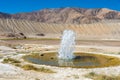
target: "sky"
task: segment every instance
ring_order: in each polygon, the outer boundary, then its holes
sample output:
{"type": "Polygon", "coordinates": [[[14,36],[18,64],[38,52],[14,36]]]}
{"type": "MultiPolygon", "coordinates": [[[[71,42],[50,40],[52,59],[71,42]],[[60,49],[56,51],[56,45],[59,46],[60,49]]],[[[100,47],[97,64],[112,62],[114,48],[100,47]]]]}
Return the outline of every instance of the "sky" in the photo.
{"type": "Polygon", "coordinates": [[[35,11],[47,8],[56,8],[71,7],[86,8],[107,8],[120,11],[120,0],[0,0],[0,12],[11,13],[11,14],[23,12],[28,12],[35,11]]]}

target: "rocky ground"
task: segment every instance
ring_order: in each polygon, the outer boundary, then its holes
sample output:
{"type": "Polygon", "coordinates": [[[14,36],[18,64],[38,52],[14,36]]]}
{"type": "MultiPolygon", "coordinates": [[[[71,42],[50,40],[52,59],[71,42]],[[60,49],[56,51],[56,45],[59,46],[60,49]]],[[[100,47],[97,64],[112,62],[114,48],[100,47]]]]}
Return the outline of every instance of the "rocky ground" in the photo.
{"type": "MultiPolygon", "coordinates": [[[[93,80],[84,76],[91,72],[95,72],[97,74],[115,75],[120,75],[120,66],[109,67],[103,68],[95,68],[91,69],[77,68],[67,68],[53,67],[44,65],[40,65],[34,64],[34,66],[40,67],[44,67],[52,70],[56,72],[55,73],[51,73],[39,72],[31,70],[30,71],[26,70],[23,70],[22,68],[6,63],[8,64],[2,63],[2,62],[4,58],[11,57],[18,60],[22,61],[21,57],[24,55],[31,53],[44,52],[53,51],[57,51],[59,47],[58,45],[52,45],[34,44],[29,44],[9,45],[5,45],[5,44],[0,46],[0,80],[93,80]]],[[[94,46],[82,45],[80,46],[76,46],[76,51],[87,52],[91,52],[103,54],[113,56],[119,57],[120,59],[120,51],[119,53],[120,47],[114,46],[115,47],[103,46],[94,46]]],[[[23,62],[22,64],[29,63],[27,62],[23,62]]],[[[1,43],[2,44],[5,42],[1,43]]],[[[6,44],[8,44],[7,42],[6,44]]]]}

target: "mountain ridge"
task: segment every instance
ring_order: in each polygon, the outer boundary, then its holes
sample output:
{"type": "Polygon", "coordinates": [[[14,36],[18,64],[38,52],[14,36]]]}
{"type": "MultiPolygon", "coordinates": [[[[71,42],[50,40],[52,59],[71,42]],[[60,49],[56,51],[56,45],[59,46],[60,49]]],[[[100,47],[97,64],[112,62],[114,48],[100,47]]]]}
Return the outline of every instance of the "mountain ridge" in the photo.
{"type": "MultiPolygon", "coordinates": [[[[24,13],[10,14],[6,14],[1,17],[0,16],[0,18],[4,18],[5,15],[5,18],[21,19],[32,21],[42,22],[47,23],[69,23],[73,24],[74,23],[78,24],[83,23],[91,23],[98,22],[104,20],[120,20],[120,12],[118,11],[113,10],[105,8],[94,8],[92,9],[88,8],[90,9],[86,8],[72,8],[69,7],[65,8],[61,8],[45,9],[37,11],[30,12],[24,13]]],[[[1,16],[1,13],[0,15],[1,16]]]]}
{"type": "Polygon", "coordinates": [[[4,19],[8,18],[11,18],[11,15],[7,13],[0,12],[0,18],[6,18],[4,19]]]}

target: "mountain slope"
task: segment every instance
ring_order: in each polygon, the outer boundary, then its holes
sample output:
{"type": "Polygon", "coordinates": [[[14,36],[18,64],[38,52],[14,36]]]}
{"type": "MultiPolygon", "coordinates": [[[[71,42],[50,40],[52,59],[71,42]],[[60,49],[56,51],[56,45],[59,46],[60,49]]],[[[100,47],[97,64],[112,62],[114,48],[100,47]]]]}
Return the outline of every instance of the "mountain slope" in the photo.
{"type": "Polygon", "coordinates": [[[26,13],[20,13],[12,15],[12,18],[17,19],[22,19],[34,21],[49,23],[79,23],[77,24],[82,23],[88,23],[97,22],[99,21],[109,19],[107,20],[120,19],[120,12],[112,10],[105,8],[92,9],[76,8],[59,8],[57,9],[46,9],[38,11],[26,13]]]}
{"type": "Polygon", "coordinates": [[[88,40],[93,39],[119,39],[120,41],[120,27],[119,29],[120,25],[120,21],[118,22],[116,21],[101,22],[90,24],[61,24],[45,23],[38,22],[25,20],[8,19],[0,19],[0,38],[1,38],[5,36],[13,36],[18,35],[18,37],[21,33],[23,34],[27,37],[33,37],[37,38],[35,37],[50,38],[60,38],[64,30],[71,30],[75,31],[77,35],[77,39],[90,39],[88,40]]]}

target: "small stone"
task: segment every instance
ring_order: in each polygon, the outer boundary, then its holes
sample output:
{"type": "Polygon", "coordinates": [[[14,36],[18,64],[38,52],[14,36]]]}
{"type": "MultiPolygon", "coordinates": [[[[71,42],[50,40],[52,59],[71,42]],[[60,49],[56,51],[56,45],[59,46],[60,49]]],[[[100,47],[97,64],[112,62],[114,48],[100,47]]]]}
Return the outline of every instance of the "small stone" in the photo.
{"type": "Polygon", "coordinates": [[[44,56],[44,54],[41,54],[41,56],[44,56]]]}

